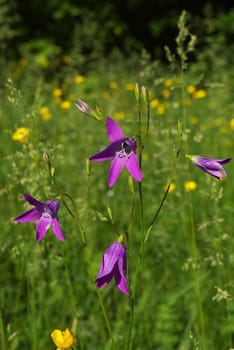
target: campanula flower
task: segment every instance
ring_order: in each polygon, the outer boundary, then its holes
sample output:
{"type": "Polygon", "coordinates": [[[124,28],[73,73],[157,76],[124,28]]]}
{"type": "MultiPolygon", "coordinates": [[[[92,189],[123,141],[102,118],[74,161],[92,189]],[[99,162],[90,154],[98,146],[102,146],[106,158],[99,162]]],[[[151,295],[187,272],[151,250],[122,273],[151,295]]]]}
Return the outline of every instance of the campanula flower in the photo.
{"type": "Polygon", "coordinates": [[[96,287],[99,288],[105,287],[110,281],[114,276],[115,282],[120,291],[125,294],[129,296],[129,292],[126,287],[127,282],[126,275],[127,268],[126,253],[126,249],[124,245],[118,242],[113,242],[107,249],[104,253],[102,259],[98,275],[95,281],[96,283],[96,287]]]}
{"type": "Polygon", "coordinates": [[[76,344],[76,339],[71,331],[67,328],[63,331],[59,330],[60,329],[55,329],[51,334],[51,336],[52,340],[57,347],[57,350],[70,350],[72,346],[76,344]]]}
{"type": "Polygon", "coordinates": [[[136,153],[137,145],[134,139],[128,138],[125,137],[120,127],[112,118],[108,117],[106,121],[106,126],[107,136],[111,144],[98,153],[89,158],[92,161],[96,162],[100,162],[112,159],[109,175],[108,184],[109,187],[112,187],[115,183],[123,168],[126,167],[131,176],[136,180],[140,182],[142,178],[141,170],[139,166],[136,153]]]}
{"type": "Polygon", "coordinates": [[[213,176],[219,180],[221,180],[227,175],[225,170],[222,164],[228,163],[232,158],[219,159],[197,156],[186,155],[186,157],[190,159],[194,165],[202,170],[207,173],[213,176]]]}
{"type": "Polygon", "coordinates": [[[37,221],[36,230],[36,237],[37,241],[43,240],[42,239],[51,225],[53,231],[59,240],[64,242],[65,240],[62,233],[57,215],[60,205],[59,201],[55,200],[50,200],[44,203],[39,201],[28,194],[24,194],[25,200],[29,202],[34,208],[22,214],[14,219],[15,221],[20,222],[28,222],[37,221]]]}

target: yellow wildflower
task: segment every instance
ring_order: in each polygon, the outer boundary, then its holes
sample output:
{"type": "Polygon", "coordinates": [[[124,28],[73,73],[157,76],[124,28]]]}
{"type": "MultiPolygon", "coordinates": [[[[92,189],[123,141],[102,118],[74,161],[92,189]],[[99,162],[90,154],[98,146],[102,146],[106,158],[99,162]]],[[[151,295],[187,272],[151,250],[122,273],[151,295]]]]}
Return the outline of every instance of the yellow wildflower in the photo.
{"type": "Polygon", "coordinates": [[[72,346],[76,343],[76,340],[72,332],[67,328],[66,327],[65,331],[62,331],[58,329],[55,329],[51,334],[51,336],[52,340],[57,347],[57,350],[70,350],[72,346]]]}
{"type": "Polygon", "coordinates": [[[174,83],[173,80],[169,79],[168,79],[164,81],[164,86],[168,87],[172,87],[174,83]]]}
{"type": "MultiPolygon", "coordinates": [[[[173,183],[170,183],[170,187],[169,188],[168,193],[173,193],[175,190],[175,186],[176,188],[175,183],[171,182],[173,183]]],[[[164,190],[165,189],[166,190],[168,186],[165,186],[164,190]]]]}
{"type": "Polygon", "coordinates": [[[202,99],[206,97],[207,95],[206,91],[202,89],[196,91],[194,91],[193,96],[193,98],[198,99],[202,99]]]}
{"type": "Polygon", "coordinates": [[[111,97],[110,96],[109,92],[105,91],[102,93],[102,95],[103,99],[107,100],[111,97]]]}
{"type": "Polygon", "coordinates": [[[75,78],[75,83],[78,84],[82,84],[86,79],[86,77],[82,75],[77,75],[75,78]]]}
{"type": "Polygon", "coordinates": [[[149,157],[147,153],[143,152],[142,155],[142,160],[145,161],[149,159],[149,157]]]}
{"type": "Polygon", "coordinates": [[[119,119],[120,120],[125,118],[125,113],[123,112],[115,112],[113,116],[114,116],[115,119],[119,119]]]}
{"type": "Polygon", "coordinates": [[[196,189],[197,187],[197,186],[196,182],[192,181],[187,181],[184,183],[184,187],[186,191],[192,191],[196,189]]]}
{"type": "Polygon", "coordinates": [[[61,89],[59,88],[55,88],[53,91],[53,96],[56,97],[60,97],[62,94],[63,93],[61,89]]]}
{"type": "Polygon", "coordinates": [[[189,94],[193,94],[194,93],[196,89],[194,85],[189,85],[188,84],[187,91],[189,94]]]}
{"type": "Polygon", "coordinates": [[[116,82],[115,81],[111,81],[109,84],[110,88],[112,89],[116,89],[118,86],[116,82]]]}
{"type": "Polygon", "coordinates": [[[199,118],[195,116],[191,118],[191,124],[196,125],[199,123],[199,118]]]}
{"type": "Polygon", "coordinates": [[[170,94],[170,90],[166,89],[165,88],[162,92],[163,97],[168,98],[169,97],[171,93],[170,94]]]}
{"type": "Polygon", "coordinates": [[[23,144],[24,143],[28,140],[29,136],[29,129],[24,127],[21,127],[19,128],[13,133],[12,138],[13,140],[23,144]]]}
{"type": "Polygon", "coordinates": [[[157,99],[153,99],[150,103],[151,108],[156,108],[159,104],[159,100],[157,99]]]}
{"type": "Polygon", "coordinates": [[[234,128],[234,119],[233,117],[230,121],[230,126],[233,131],[234,128]]]}
{"type": "Polygon", "coordinates": [[[134,84],[130,83],[128,83],[125,87],[126,90],[129,91],[133,91],[134,89],[134,84]]]}
{"type": "Polygon", "coordinates": [[[71,102],[67,100],[63,101],[62,101],[60,105],[60,108],[63,109],[70,109],[71,107],[71,102]]]}
{"type": "Polygon", "coordinates": [[[162,115],[165,114],[165,105],[163,104],[159,104],[157,108],[156,112],[158,115],[162,115]]]}
{"type": "Polygon", "coordinates": [[[40,114],[42,119],[46,121],[50,120],[52,117],[52,115],[51,115],[49,110],[48,107],[41,107],[39,110],[39,114],[40,114]]]}

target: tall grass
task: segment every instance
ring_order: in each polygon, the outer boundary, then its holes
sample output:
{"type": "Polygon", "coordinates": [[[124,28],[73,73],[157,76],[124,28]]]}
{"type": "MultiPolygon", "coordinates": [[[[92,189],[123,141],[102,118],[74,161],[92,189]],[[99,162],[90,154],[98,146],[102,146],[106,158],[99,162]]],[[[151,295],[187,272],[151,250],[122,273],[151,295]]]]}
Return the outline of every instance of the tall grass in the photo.
{"type": "Polygon", "coordinates": [[[84,76],[68,68],[69,75],[58,74],[60,79],[51,81],[44,78],[39,69],[22,60],[6,73],[4,84],[1,88],[1,107],[0,112],[2,145],[1,150],[1,224],[0,245],[1,249],[0,280],[0,350],[31,349],[55,349],[49,334],[55,329],[71,328],[77,339],[76,349],[127,349],[188,350],[192,349],[217,350],[233,348],[234,317],[233,294],[234,239],[232,233],[233,199],[232,162],[226,166],[228,176],[221,183],[196,168],[185,157],[185,153],[221,158],[232,156],[234,121],[232,94],[232,67],[214,62],[213,70],[201,72],[203,55],[196,51],[195,36],[190,34],[185,15],[180,17],[175,53],[167,47],[168,67],[151,61],[144,55],[144,63],[129,70],[129,63],[124,66],[122,61],[109,66],[101,59],[95,70],[91,70],[84,76]],[[126,136],[137,138],[139,160],[142,165],[143,181],[139,184],[133,181],[124,170],[113,188],[107,188],[109,162],[88,164],[87,159],[108,144],[104,124],[80,113],[75,106],[77,98],[84,100],[94,109],[98,107],[103,118],[109,115],[118,122],[126,136]],[[12,219],[29,208],[23,199],[23,193],[29,193],[43,202],[53,198],[62,198],[59,217],[66,244],[59,242],[50,230],[40,243],[35,241],[35,223],[17,224],[12,219]],[[129,297],[121,293],[112,282],[102,290],[96,290],[95,281],[103,252],[122,233],[127,247],[129,297]],[[29,129],[29,138],[21,143],[13,140],[12,135],[20,126],[29,129]],[[198,57],[194,64],[189,61],[191,52],[198,57]]]}

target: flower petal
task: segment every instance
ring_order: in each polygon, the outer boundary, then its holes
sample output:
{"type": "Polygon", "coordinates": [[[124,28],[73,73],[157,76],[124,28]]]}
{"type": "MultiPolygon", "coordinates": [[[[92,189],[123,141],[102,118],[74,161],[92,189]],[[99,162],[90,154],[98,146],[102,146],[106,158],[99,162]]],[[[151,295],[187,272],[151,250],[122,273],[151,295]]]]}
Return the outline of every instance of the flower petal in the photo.
{"type": "Polygon", "coordinates": [[[100,152],[96,154],[89,158],[89,160],[93,161],[98,162],[109,160],[115,157],[117,151],[118,152],[121,148],[121,141],[117,141],[117,142],[112,143],[100,152]]]}
{"type": "Polygon", "coordinates": [[[126,163],[126,168],[133,178],[140,182],[142,181],[142,175],[141,170],[139,166],[136,154],[133,152],[132,152],[126,163]]]}
{"type": "Polygon", "coordinates": [[[130,294],[128,290],[127,289],[126,285],[128,281],[127,280],[125,277],[120,275],[119,272],[115,274],[115,281],[118,288],[121,292],[127,295],[129,295],[130,294]]]}
{"type": "Polygon", "coordinates": [[[22,214],[14,219],[15,221],[20,222],[31,222],[37,220],[39,220],[41,216],[41,212],[36,208],[34,208],[22,214]]]}
{"type": "Polygon", "coordinates": [[[114,142],[124,138],[124,135],[121,128],[120,127],[112,118],[108,117],[107,116],[106,122],[106,126],[107,136],[110,142],[114,142]]]}
{"type": "Polygon", "coordinates": [[[55,216],[56,216],[60,206],[60,202],[56,200],[50,200],[45,203],[48,208],[53,214],[55,216]]]}
{"type": "Polygon", "coordinates": [[[111,165],[109,173],[108,186],[111,187],[115,184],[116,181],[120,174],[120,173],[125,165],[127,160],[127,158],[123,158],[115,157],[112,162],[111,165]]]}
{"type": "Polygon", "coordinates": [[[52,220],[51,216],[47,213],[45,213],[47,212],[43,213],[40,219],[37,224],[36,229],[36,237],[37,241],[39,241],[44,237],[52,222],[52,220]]]}
{"type": "Polygon", "coordinates": [[[126,276],[126,250],[124,247],[118,260],[118,271],[116,271],[115,278],[116,284],[120,291],[125,294],[128,295],[130,294],[126,287],[127,282],[128,282],[125,276],[126,276]]]}
{"type": "Polygon", "coordinates": [[[117,243],[115,242],[110,245],[104,253],[102,259],[102,260],[97,278],[101,278],[109,274],[113,271],[115,263],[117,262],[119,255],[119,243],[117,243]]]}
{"type": "Polygon", "coordinates": [[[52,220],[51,227],[52,225],[52,229],[55,234],[59,240],[65,242],[65,240],[61,230],[59,222],[57,218],[55,218],[52,220]]]}
{"type": "Polygon", "coordinates": [[[39,201],[30,195],[28,194],[24,194],[24,197],[26,201],[27,201],[32,205],[38,207],[43,206],[43,203],[39,201]]]}

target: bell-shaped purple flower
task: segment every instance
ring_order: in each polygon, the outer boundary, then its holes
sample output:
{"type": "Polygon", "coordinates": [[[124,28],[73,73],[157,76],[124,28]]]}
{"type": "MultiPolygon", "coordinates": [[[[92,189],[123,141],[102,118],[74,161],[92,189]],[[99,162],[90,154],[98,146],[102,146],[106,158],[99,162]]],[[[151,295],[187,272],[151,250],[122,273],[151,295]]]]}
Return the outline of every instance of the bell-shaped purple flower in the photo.
{"type": "Polygon", "coordinates": [[[95,281],[96,283],[96,287],[99,288],[105,287],[110,281],[114,276],[115,282],[120,291],[125,294],[129,296],[129,292],[126,287],[127,282],[126,275],[127,267],[126,254],[126,250],[125,246],[118,242],[113,242],[107,249],[104,253],[102,259],[98,275],[95,281]]]}
{"type": "Polygon", "coordinates": [[[186,155],[186,157],[190,159],[194,165],[202,170],[207,173],[213,176],[219,180],[221,180],[227,175],[225,170],[222,164],[228,163],[232,158],[217,159],[205,157],[197,156],[186,155]]]}
{"type": "Polygon", "coordinates": [[[51,225],[53,231],[59,240],[65,242],[65,240],[62,233],[57,215],[60,205],[59,201],[55,200],[50,200],[44,203],[39,201],[28,194],[24,194],[25,200],[29,202],[34,208],[22,214],[14,219],[15,221],[20,222],[30,222],[37,221],[36,230],[36,237],[37,241],[43,240],[42,239],[51,225]]]}
{"type": "Polygon", "coordinates": [[[108,117],[106,121],[106,126],[107,136],[111,144],[98,153],[89,158],[92,161],[96,162],[100,162],[112,159],[109,175],[108,184],[109,187],[112,187],[115,183],[123,168],[125,167],[133,178],[138,181],[142,181],[142,177],[141,170],[139,166],[136,153],[137,145],[134,139],[128,138],[125,137],[120,127],[112,118],[108,117]]]}

